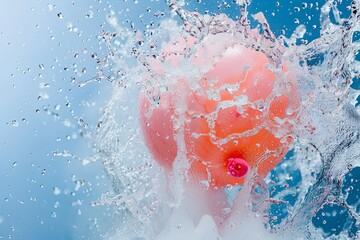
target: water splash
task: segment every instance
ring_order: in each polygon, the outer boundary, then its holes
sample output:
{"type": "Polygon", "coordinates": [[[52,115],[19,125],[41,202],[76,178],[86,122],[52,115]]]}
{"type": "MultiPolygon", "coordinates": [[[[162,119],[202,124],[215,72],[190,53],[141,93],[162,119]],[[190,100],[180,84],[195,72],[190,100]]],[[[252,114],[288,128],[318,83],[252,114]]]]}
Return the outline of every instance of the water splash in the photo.
{"type": "MultiPolygon", "coordinates": [[[[232,239],[236,236],[243,236],[247,239],[321,239],[328,236],[310,220],[326,206],[338,206],[348,213],[347,222],[341,231],[332,236],[338,238],[358,237],[360,220],[357,203],[351,205],[343,188],[345,176],[359,167],[359,115],[357,105],[359,91],[351,87],[359,77],[360,64],[356,59],[360,42],[353,37],[359,29],[359,1],[353,1],[349,7],[351,14],[349,18],[342,19],[335,1],[327,1],[321,8],[321,36],[307,44],[298,44],[306,32],[305,25],[299,25],[289,39],[284,36],[275,37],[262,13],[253,14],[253,20],[259,23],[258,27],[251,29],[246,7],[249,3],[241,2],[241,16],[237,22],[222,14],[211,16],[185,10],[185,2],[171,1],[169,7],[173,13],[181,18],[182,23],[169,19],[162,21],[159,27],[148,28],[147,37],[119,26],[114,13],[110,13],[108,20],[117,31],[109,36],[108,45],[111,59],[117,64],[116,71],[125,73],[116,83],[113,95],[99,124],[94,144],[97,154],[113,183],[113,190],[104,196],[97,204],[113,204],[119,212],[119,223],[114,225],[114,232],[109,234],[108,239],[182,239],[186,236],[195,239],[232,239]],[[173,165],[172,174],[165,174],[153,160],[144,143],[137,119],[139,115],[138,96],[142,93],[151,102],[148,116],[160,103],[162,94],[173,91],[179,79],[186,79],[188,86],[192,89],[200,91],[199,80],[225,52],[236,44],[262,52],[271,61],[269,68],[276,75],[277,86],[274,91],[282,91],[281,85],[286,78],[281,67],[284,63],[290,70],[298,88],[301,101],[300,109],[289,109],[289,114],[297,116],[287,120],[294,126],[294,148],[264,181],[254,169],[239,191],[239,186],[226,186],[227,200],[221,197],[222,189],[211,190],[210,182],[202,178],[203,190],[197,192],[190,186],[187,172],[192,160],[188,159],[184,138],[185,117],[187,107],[186,95],[178,95],[173,121],[178,153],[173,165]],[[195,216],[188,212],[204,206],[202,200],[210,196],[222,204],[219,214],[195,216]],[[204,38],[214,38],[215,47],[209,51],[210,58],[200,65],[195,67],[191,60],[203,45],[204,38]],[[285,214],[276,215],[275,208],[285,214]],[[182,64],[173,64],[177,61],[182,64]]],[[[219,99],[219,91],[204,92],[211,99],[219,99]]],[[[208,117],[209,125],[215,124],[217,111],[208,117]]],[[[240,106],[243,98],[222,107],[240,106]]],[[[232,138],[228,137],[217,141],[220,145],[232,138]]],[[[276,132],[280,138],[290,134],[276,132]]]]}

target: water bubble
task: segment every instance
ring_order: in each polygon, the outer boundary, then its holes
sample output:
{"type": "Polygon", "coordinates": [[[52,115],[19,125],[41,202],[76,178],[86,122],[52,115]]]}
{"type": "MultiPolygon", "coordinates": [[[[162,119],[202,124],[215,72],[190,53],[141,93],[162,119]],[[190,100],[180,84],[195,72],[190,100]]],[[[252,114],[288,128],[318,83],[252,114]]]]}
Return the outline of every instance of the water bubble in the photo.
{"type": "Polygon", "coordinates": [[[62,13],[58,13],[57,15],[59,19],[63,19],[64,17],[62,13]]]}

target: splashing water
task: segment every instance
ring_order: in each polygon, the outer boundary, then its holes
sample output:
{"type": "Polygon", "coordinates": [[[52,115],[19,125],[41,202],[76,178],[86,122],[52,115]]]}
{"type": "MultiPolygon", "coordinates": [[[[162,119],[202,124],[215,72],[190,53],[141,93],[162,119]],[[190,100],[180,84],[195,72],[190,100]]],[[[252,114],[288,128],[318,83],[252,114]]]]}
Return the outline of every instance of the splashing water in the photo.
{"type": "MultiPolygon", "coordinates": [[[[359,18],[360,1],[353,1],[348,7],[351,13],[349,18],[342,18],[336,1],[327,1],[321,8],[321,28],[320,37],[305,45],[300,42],[306,32],[305,25],[299,25],[289,39],[282,35],[276,38],[262,12],[253,15],[253,20],[248,19],[247,7],[249,3],[238,1],[241,11],[241,17],[236,21],[223,14],[210,16],[187,11],[184,3],[172,1],[169,6],[174,18],[163,20],[158,27],[149,27],[144,35],[137,31],[133,32],[120,26],[113,11],[108,17],[108,21],[117,31],[104,36],[110,50],[110,57],[116,64],[115,71],[123,76],[116,82],[113,95],[98,126],[94,145],[113,184],[113,188],[98,204],[113,204],[118,212],[118,220],[114,225],[114,231],[108,234],[108,239],[322,239],[329,236],[340,239],[359,237],[359,201],[350,198],[360,166],[359,115],[357,104],[359,93],[355,86],[359,78],[360,65],[356,58],[359,48],[359,42],[356,35],[360,29],[359,18]],[[206,119],[212,141],[220,148],[235,140],[254,136],[262,129],[266,129],[284,145],[273,151],[267,148],[256,164],[252,165],[243,182],[224,185],[213,182],[214,172],[207,166],[205,176],[190,170],[200,161],[193,155],[187,139],[200,139],[204,133],[189,130],[189,116],[206,119]],[[240,88],[237,82],[216,88],[216,79],[204,79],[217,63],[234,52],[239,54],[247,49],[263,54],[269,61],[264,67],[275,76],[272,90],[265,101],[251,101],[251,92],[240,96],[233,94],[240,88]],[[289,104],[284,118],[275,117],[272,122],[262,121],[257,129],[218,137],[214,133],[222,110],[235,107],[240,114],[246,112],[245,106],[260,109],[262,118],[271,113],[271,104],[280,96],[287,96],[289,104]],[[172,109],[169,124],[165,116],[157,123],[172,129],[156,132],[167,141],[174,141],[174,150],[158,149],[159,153],[174,151],[174,161],[167,168],[156,163],[148,149],[143,134],[151,123],[146,121],[168,101],[172,103],[166,107],[172,109]],[[216,106],[205,115],[189,106],[189,97],[193,92],[213,101],[216,106]],[[318,215],[327,216],[329,220],[344,218],[344,223],[330,231],[323,230],[316,219],[318,215]],[[284,159],[265,178],[261,172],[262,166],[272,157],[282,158],[288,152],[284,159]],[[222,101],[223,91],[227,91],[236,96],[227,101],[222,101]],[[252,22],[260,23],[254,28],[250,27],[252,22]],[[173,19],[177,16],[181,17],[182,23],[173,19]],[[143,119],[146,123],[140,130],[143,119]]],[[[249,56],[247,65],[254,66],[249,56]]]]}

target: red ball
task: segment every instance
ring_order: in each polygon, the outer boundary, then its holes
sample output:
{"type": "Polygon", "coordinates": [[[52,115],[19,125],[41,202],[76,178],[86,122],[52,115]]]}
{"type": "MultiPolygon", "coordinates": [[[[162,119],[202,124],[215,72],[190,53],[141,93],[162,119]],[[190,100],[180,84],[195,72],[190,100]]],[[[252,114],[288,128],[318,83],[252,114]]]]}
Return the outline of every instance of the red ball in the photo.
{"type": "MultiPolygon", "coordinates": [[[[200,78],[190,84],[193,79],[187,79],[187,73],[168,86],[168,91],[161,93],[159,103],[154,107],[151,102],[155,92],[161,92],[156,86],[152,88],[152,93],[142,94],[140,101],[140,116],[141,126],[145,140],[150,151],[158,163],[167,171],[172,171],[172,165],[178,152],[178,144],[174,138],[174,122],[178,116],[176,106],[186,107],[183,113],[184,138],[186,155],[191,164],[189,171],[189,175],[196,183],[208,179],[212,187],[223,187],[229,184],[242,184],[249,169],[255,169],[260,176],[265,177],[283,158],[289,149],[292,141],[293,127],[293,122],[300,104],[296,85],[286,67],[282,67],[282,71],[276,74],[269,69],[270,61],[262,52],[242,46],[233,36],[227,33],[207,36],[197,48],[197,53],[188,59],[198,69],[207,69],[200,78]],[[226,40],[230,43],[227,48],[223,47],[226,40]],[[179,103],[180,99],[185,100],[179,103]]],[[[195,41],[180,39],[175,47],[165,47],[164,56],[171,66],[181,68],[185,46],[192,47],[195,41]],[[175,48],[178,54],[171,54],[175,48]]],[[[168,69],[161,64],[156,62],[151,65],[155,73],[166,78],[168,69]]]]}

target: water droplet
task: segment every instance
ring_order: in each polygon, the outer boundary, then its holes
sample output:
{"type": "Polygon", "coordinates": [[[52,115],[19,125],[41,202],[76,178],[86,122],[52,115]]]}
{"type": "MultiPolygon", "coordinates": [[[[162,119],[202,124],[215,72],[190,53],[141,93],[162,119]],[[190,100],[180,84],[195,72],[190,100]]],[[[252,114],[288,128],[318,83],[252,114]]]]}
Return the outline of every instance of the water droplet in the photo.
{"type": "Polygon", "coordinates": [[[85,16],[87,18],[92,18],[94,13],[92,12],[94,11],[89,10],[85,16]]]}
{"type": "Polygon", "coordinates": [[[69,119],[65,119],[63,122],[64,126],[69,127],[73,126],[72,125],[71,121],[69,119]]]}
{"type": "Polygon", "coordinates": [[[40,92],[38,98],[36,99],[41,100],[46,100],[50,98],[49,94],[48,94],[45,92],[40,92]]]}
{"type": "Polygon", "coordinates": [[[53,9],[57,6],[49,3],[48,5],[48,9],[49,11],[53,11],[53,9]]]}
{"type": "Polygon", "coordinates": [[[75,181],[75,191],[78,191],[82,185],[83,186],[85,184],[85,180],[79,180],[75,181]]]}
{"type": "Polygon", "coordinates": [[[54,207],[55,209],[61,206],[60,205],[60,204],[57,200],[54,205],[54,207]]]}
{"type": "Polygon", "coordinates": [[[226,215],[230,213],[231,212],[231,208],[223,208],[222,211],[222,213],[226,215]]]}
{"type": "Polygon", "coordinates": [[[61,194],[61,190],[57,187],[54,187],[53,190],[54,195],[60,195],[61,194]]]}
{"type": "Polygon", "coordinates": [[[63,19],[64,17],[62,13],[58,13],[57,15],[59,19],[63,19]]]}
{"type": "Polygon", "coordinates": [[[19,124],[16,120],[12,120],[11,125],[13,127],[18,127],[19,125],[19,124]]]}

